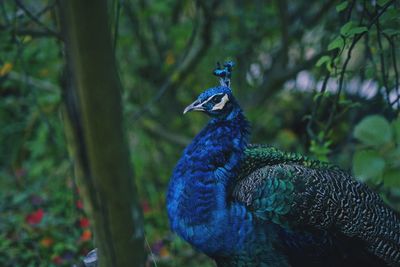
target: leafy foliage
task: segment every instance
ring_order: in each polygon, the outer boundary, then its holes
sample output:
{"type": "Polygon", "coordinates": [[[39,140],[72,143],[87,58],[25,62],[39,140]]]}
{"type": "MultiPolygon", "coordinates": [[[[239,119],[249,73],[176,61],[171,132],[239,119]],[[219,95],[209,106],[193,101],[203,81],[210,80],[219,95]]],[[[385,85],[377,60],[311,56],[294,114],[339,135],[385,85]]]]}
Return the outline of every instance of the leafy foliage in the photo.
{"type": "Polygon", "coordinates": [[[369,116],[365,118],[355,127],[354,132],[355,137],[366,145],[377,146],[383,145],[391,141],[392,137],[392,129],[387,121],[384,117],[375,115],[376,116],[369,116]]]}
{"type": "MultiPolygon", "coordinates": [[[[398,114],[400,105],[398,64],[400,27],[398,1],[276,1],[266,5],[264,1],[129,1],[110,1],[110,16],[121,80],[124,86],[123,96],[126,125],[138,187],[145,215],[145,232],[152,254],[149,265],[154,258],[159,266],[212,266],[211,262],[191,249],[187,244],[170,233],[165,210],[165,190],[174,165],[184,146],[203,127],[206,117],[199,115],[181,116],[182,109],[201,91],[217,82],[209,73],[212,65],[231,57],[236,61],[232,86],[252,125],[252,143],[269,143],[287,150],[309,153],[321,159],[328,159],[345,168],[353,168],[356,174],[384,195],[388,202],[399,208],[399,160],[400,124],[398,114]]],[[[78,222],[84,215],[76,206],[77,197],[73,179],[73,168],[68,156],[64,134],[62,92],[70,78],[64,74],[63,42],[59,27],[57,1],[0,1],[0,187],[0,209],[1,215],[0,266],[69,265],[91,246],[91,242],[81,240],[82,233],[91,228],[82,228],[78,222]],[[26,216],[39,220],[40,208],[44,212],[41,222],[34,225],[27,223],[26,216]],[[43,200],[40,205],[31,202],[36,196],[43,200]]]]}
{"type": "MultiPolygon", "coordinates": [[[[0,209],[2,214],[0,241],[1,250],[0,255],[0,261],[3,266],[71,266],[81,256],[86,254],[91,248],[91,233],[88,220],[83,213],[81,204],[74,193],[72,180],[71,176],[65,181],[65,175],[50,177],[54,180],[49,180],[44,177],[36,181],[30,180],[30,187],[22,190],[13,189],[0,194],[2,201],[0,209]]],[[[18,179],[24,180],[31,178],[28,169],[17,174],[18,179]]],[[[12,179],[12,177],[2,177],[6,179],[12,179]]],[[[7,188],[13,188],[9,184],[7,188]]]]}
{"type": "Polygon", "coordinates": [[[395,190],[400,187],[400,144],[398,137],[400,118],[395,119],[391,124],[383,117],[378,115],[372,115],[364,118],[354,129],[354,137],[360,141],[360,143],[354,155],[353,163],[353,167],[355,175],[364,181],[371,182],[375,184],[383,184],[389,191],[393,188],[395,190]]]}

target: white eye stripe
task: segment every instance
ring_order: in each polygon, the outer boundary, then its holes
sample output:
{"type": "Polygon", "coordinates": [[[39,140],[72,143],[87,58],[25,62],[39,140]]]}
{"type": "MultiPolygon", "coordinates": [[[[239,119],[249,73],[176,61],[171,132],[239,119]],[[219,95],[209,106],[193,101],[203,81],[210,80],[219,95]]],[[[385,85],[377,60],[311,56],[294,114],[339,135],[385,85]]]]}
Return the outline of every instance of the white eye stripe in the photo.
{"type": "Polygon", "coordinates": [[[201,105],[205,105],[207,103],[213,98],[218,95],[223,95],[226,96],[226,94],[217,94],[217,95],[213,95],[211,96],[201,103],[201,105]]]}
{"type": "Polygon", "coordinates": [[[222,110],[227,102],[228,102],[229,98],[227,94],[225,94],[220,101],[220,102],[215,105],[214,106],[212,109],[212,111],[217,110],[222,110]]]}

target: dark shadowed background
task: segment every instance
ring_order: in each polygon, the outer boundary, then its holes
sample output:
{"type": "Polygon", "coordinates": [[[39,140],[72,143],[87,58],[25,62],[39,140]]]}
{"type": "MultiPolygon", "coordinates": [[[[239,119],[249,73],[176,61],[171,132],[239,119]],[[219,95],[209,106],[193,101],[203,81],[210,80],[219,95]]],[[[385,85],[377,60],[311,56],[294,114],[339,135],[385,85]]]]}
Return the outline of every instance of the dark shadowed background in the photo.
{"type": "MultiPolygon", "coordinates": [[[[185,146],[205,124],[207,118],[201,114],[182,115],[183,108],[189,104],[205,89],[216,85],[218,81],[211,73],[217,61],[234,60],[236,64],[233,74],[232,88],[252,125],[252,142],[271,144],[284,150],[299,152],[324,161],[328,160],[351,172],[375,190],[395,209],[400,210],[400,59],[400,4],[394,0],[302,1],[287,0],[267,1],[246,1],[108,0],[108,16],[117,66],[121,82],[125,129],[128,139],[135,180],[143,213],[148,266],[213,266],[212,262],[170,232],[165,209],[165,193],[173,167],[185,146]]],[[[84,211],[68,149],[63,110],[66,100],[63,93],[71,77],[65,69],[64,34],[61,30],[59,2],[55,0],[8,0],[0,3],[0,266],[71,266],[94,246],[90,221],[84,211]]]]}

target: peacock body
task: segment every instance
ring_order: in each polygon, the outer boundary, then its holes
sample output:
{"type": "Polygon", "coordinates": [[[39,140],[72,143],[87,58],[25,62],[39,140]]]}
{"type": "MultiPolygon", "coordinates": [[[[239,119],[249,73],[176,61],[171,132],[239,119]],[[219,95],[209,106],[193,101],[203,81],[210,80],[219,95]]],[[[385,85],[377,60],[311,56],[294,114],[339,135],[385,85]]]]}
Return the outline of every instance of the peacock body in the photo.
{"type": "Polygon", "coordinates": [[[248,144],[249,134],[249,125],[227,82],[220,86],[208,89],[194,102],[185,109],[184,113],[195,110],[203,112],[211,116],[211,120],[184,151],[172,174],[167,196],[167,209],[171,227],[178,234],[197,249],[215,260],[218,266],[400,266],[400,219],[377,195],[345,172],[334,166],[309,159],[303,156],[291,153],[285,153],[272,147],[248,144]]]}

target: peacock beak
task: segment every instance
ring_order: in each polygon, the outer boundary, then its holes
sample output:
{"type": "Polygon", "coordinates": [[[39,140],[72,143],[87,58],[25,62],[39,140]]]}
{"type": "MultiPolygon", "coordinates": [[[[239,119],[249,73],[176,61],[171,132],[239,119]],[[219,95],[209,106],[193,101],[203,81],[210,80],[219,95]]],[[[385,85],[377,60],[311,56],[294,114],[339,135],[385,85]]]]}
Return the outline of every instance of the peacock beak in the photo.
{"type": "Polygon", "coordinates": [[[198,100],[197,100],[191,104],[184,109],[183,114],[185,114],[190,111],[204,111],[204,107],[203,107],[201,102],[198,100]]]}

